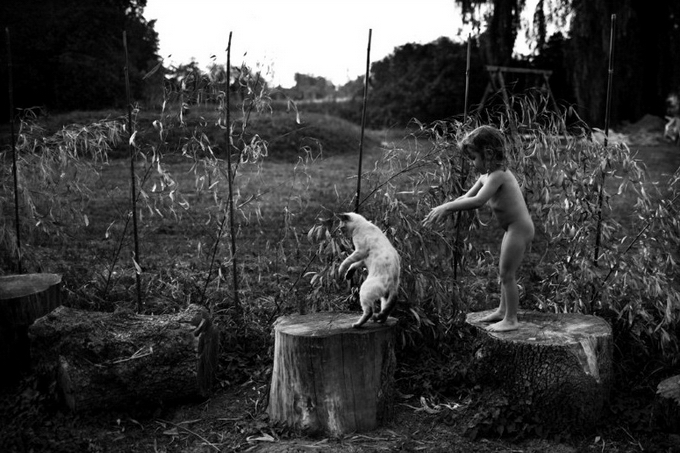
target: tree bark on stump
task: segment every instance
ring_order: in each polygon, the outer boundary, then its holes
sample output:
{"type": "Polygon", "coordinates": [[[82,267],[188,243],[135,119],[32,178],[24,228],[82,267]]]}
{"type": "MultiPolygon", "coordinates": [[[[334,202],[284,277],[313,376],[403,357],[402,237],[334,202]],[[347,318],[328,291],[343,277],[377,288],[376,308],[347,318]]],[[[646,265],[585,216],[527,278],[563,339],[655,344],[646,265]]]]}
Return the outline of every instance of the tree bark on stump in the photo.
{"type": "Polygon", "coordinates": [[[680,375],[664,379],[657,387],[657,396],[653,408],[653,416],[656,424],[663,430],[670,433],[680,434],[680,375]]]}
{"type": "Polygon", "coordinates": [[[271,420],[313,434],[325,433],[334,436],[352,432],[370,431],[392,418],[394,403],[394,373],[396,362],[394,350],[396,318],[388,318],[384,324],[369,322],[358,330],[351,327],[360,315],[355,313],[315,313],[306,315],[296,315],[279,318],[275,324],[275,343],[273,371],[268,410],[271,420]]]}
{"type": "Polygon", "coordinates": [[[72,411],[82,412],[122,408],[129,409],[154,407],[161,404],[204,397],[209,394],[214,381],[218,355],[219,334],[205,308],[192,304],[182,312],[164,315],[140,315],[128,310],[120,310],[113,313],[93,312],[61,307],[35,322],[29,329],[34,370],[44,380],[55,382],[60,399],[72,411]]]}
{"type": "Polygon", "coordinates": [[[493,311],[469,313],[465,321],[474,328],[478,335],[478,345],[472,367],[473,375],[479,383],[503,392],[512,415],[520,416],[523,421],[540,427],[540,431],[556,432],[568,430],[575,432],[586,432],[593,428],[600,418],[604,407],[609,398],[613,375],[612,364],[613,345],[611,328],[607,322],[598,317],[578,314],[556,314],[519,311],[519,330],[507,332],[489,332],[485,328],[490,325],[479,320],[493,311]]]}
{"type": "Polygon", "coordinates": [[[30,349],[28,335],[28,328],[36,319],[47,314],[60,305],[62,297],[62,283],[61,276],[54,274],[41,273],[39,274],[28,274],[0,276],[0,363],[4,364],[5,372],[0,373],[0,383],[7,384],[17,381],[21,374],[30,368],[30,349]]]}

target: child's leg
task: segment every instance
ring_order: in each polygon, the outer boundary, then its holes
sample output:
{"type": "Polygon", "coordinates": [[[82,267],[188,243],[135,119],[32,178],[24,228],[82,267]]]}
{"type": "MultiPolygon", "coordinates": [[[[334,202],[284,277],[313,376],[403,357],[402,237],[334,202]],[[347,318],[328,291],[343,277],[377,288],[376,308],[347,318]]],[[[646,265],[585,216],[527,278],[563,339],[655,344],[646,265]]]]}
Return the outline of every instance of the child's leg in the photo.
{"type": "Polygon", "coordinates": [[[505,291],[503,285],[501,284],[500,298],[500,302],[498,307],[495,311],[484,317],[479,320],[482,322],[490,322],[499,321],[504,319],[506,311],[506,300],[505,291]]]}
{"type": "Polygon", "coordinates": [[[527,245],[531,240],[533,236],[533,225],[511,224],[503,238],[499,263],[499,267],[501,282],[501,304],[495,314],[499,320],[486,329],[490,331],[505,331],[516,330],[518,327],[517,312],[519,303],[519,295],[516,278],[516,273],[522,261],[527,245]]]}

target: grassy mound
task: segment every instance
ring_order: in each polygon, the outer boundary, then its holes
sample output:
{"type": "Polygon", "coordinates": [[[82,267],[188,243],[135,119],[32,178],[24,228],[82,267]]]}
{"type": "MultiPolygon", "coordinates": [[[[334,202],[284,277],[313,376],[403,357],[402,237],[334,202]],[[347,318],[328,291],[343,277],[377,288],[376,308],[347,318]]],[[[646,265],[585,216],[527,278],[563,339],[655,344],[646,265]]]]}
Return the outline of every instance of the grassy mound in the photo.
{"type": "MultiPolygon", "coordinates": [[[[233,140],[236,147],[242,150],[256,135],[266,143],[268,159],[283,162],[293,162],[309,153],[315,156],[320,154],[325,157],[358,152],[361,138],[361,129],[359,125],[332,115],[310,112],[302,112],[297,117],[293,112],[277,111],[250,115],[244,132],[241,136],[243,125],[243,113],[239,111],[231,113],[234,124],[233,140]]],[[[205,137],[217,152],[224,147],[225,139],[224,130],[217,125],[218,113],[214,108],[193,106],[183,117],[181,122],[178,114],[168,110],[164,116],[164,126],[167,133],[163,145],[165,154],[180,154],[184,145],[194,137],[205,134],[205,137]]],[[[48,134],[52,134],[65,127],[79,124],[85,126],[95,121],[107,120],[128,121],[125,112],[106,111],[94,112],[77,111],[58,115],[48,115],[38,118],[37,122],[48,134]]],[[[161,114],[141,110],[135,118],[135,127],[137,131],[136,143],[142,148],[161,145],[158,131],[154,126],[154,121],[161,119],[161,114]]],[[[113,149],[111,158],[126,157],[128,153],[126,138],[121,136],[121,140],[113,149]]],[[[372,148],[380,143],[375,131],[365,131],[364,148],[372,148]]]]}
{"type": "MultiPolygon", "coordinates": [[[[304,156],[307,151],[315,155],[321,153],[326,157],[358,152],[361,138],[361,130],[360,126],[336,117],[317,113],[301,114],[301,122],[297,122],[294,114],[278,113],[259,115],[252,118],[248,126],[246,136],[251,137],[255,133],[268,143],[269,157],[276,160],[288,161],[296,160],[298,156],[304,156]]],[[[366,133],[364,139],[364,147],[377,145],[379,141],[370,133],[366,133]]]]}

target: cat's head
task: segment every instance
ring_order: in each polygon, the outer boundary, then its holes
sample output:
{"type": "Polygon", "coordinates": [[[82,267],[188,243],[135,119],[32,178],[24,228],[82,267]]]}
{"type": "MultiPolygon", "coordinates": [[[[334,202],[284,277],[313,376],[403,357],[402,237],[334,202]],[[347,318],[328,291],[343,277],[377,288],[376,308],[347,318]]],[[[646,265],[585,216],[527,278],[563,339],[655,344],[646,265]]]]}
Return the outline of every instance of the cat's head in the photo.
{"type": "Polygon", "coordinates": [[[339,222],[339,227],[342,232],[348,236],[352,236],[353,232],[359,226],[368,223],[368,222],[364,217],[359,214],[351,212],[338,214],[339,222]]]}

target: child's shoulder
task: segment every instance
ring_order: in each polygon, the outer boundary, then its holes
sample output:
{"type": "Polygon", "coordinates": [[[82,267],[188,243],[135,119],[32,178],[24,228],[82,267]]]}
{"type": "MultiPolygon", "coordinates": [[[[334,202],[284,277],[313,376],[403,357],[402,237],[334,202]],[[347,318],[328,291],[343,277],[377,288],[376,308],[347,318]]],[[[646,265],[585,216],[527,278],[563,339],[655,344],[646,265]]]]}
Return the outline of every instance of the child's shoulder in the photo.
{"type": "Polygon", "coordinates": [[[506,183],[512,184],[517,182],[515,175],[508,169],[499,168],[499,169],[493,171],[482,176],[483,179],[479,178],[483,184],[487,184],[496,185],[500,187],[506,183]]]}
{"type": "Polygon", "coordinates": [[[482,175],[486,180],[495,179],[499,179],[514,178],[514,174],[508,169],[504,168],[498,168],[484,175],[482,175]]]}

